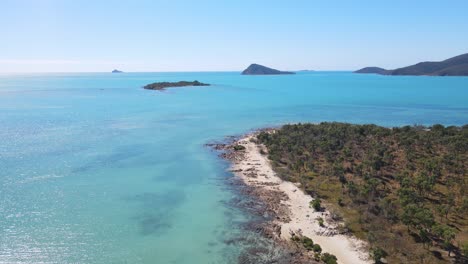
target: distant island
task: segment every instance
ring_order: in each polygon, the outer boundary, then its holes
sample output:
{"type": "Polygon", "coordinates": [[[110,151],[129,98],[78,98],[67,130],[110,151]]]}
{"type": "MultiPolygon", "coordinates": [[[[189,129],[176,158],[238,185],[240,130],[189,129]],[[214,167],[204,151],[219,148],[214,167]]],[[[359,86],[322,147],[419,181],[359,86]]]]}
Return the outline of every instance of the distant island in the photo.
{"type": "Polygon", "coordinates": [[[177,87],[194,86],[210,86],[210,84],[203,83],[196,80],[191,82],[189,81],[169,82],[157,82],[146,85],[143,87],[144,89],[155,90],[163,90],[167,88],[177,87]]]}
{"type": "Polygon", "coordinates": [[[386,75],[391,71],[378,67],[366,67],[356,71],[355,72],[355,73],[374,74],[379,74],[386,75]]]}
{"type": "Polygon", "coordinates": [[[111,72],[114,73],[122,73],[124,72],[119,70],[115,69],[111,72]]]}
{"type": "Polygon", "coordinates": [[[387,70],[382,68],[376,67],[367,67],[354,72],[357,73],[368,73],[386,75],[416,75],[439,76],[468,76],[468,53],[467,53],[443,61],[437,62],[421,62],[417,64],[410,66],[396,69],[392,70],[387,70]]]}
{"type": "Polygon", "coordinates": [[[295,74],[294,72],[282,71],[281,71],[267,67],[262,65],[256,64],[252,64],[240,74],[245,75],[276,75],[291,74],[295,74]]]}

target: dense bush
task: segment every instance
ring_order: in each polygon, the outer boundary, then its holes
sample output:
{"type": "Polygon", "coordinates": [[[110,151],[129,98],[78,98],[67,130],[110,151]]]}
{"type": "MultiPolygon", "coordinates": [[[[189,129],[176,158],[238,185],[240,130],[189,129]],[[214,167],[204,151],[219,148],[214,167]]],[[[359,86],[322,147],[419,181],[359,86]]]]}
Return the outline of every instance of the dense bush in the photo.
{"type": "Polygon", "coordinates": [[[305,236],[303,236],[302,241],[303,246],[308,250],[313,250],[313,246],[314,246],[313,240],[305,236]]]}
{"type": "Polygon", "coordinates": [[[389,263],[443,263],[450,259],[449,255],[455,255],[460,260],[462,250],[458,248],[465,243],[468,236],[468,197],[466,191],[468,187],[468,125],[461,127],[435,125],[431,127],[411,126],[388,128],[371,125],[355,125],[340,123],[323,123],[319,124],[308,124],[286,125],[274,132],[263,132],[258,135],[257,139],[267,147],[269,156],[279,176],[286,180],[300,183],[304,190],[316,199],[310,205],[317,210],[321,209],[320,198],[324,201],[327,208],[338,211],[344,216],[346,229],[369,242],[373,248],[386,248],[389,263]],[[439,251],[439,257],[426,251],[439,251]],[[409,248],[412,254],[404,254],[409,248]]]}
{"type": "Polygon", "coordinates": [[[320,198],[315,198],[311,203],[312,209],[313,207],[315,211],[320,211],[322,210],[321,206],[321,202],[320,198]]]}
{"type": "Polygon", "coordinates": [[[321,259],[324,263],[329,264],[337,264],[337,260],[336,256],[333,255],[328,253],[323,253],[321,257],[321,259]]]}

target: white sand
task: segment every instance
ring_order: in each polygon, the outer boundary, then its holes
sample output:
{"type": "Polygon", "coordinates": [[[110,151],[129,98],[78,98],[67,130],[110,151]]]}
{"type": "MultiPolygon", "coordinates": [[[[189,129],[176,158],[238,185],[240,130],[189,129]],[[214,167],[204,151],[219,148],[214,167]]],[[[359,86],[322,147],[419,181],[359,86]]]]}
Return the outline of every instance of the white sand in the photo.
{"type": "Polygon", "coordinates": [[[313,241],[321,246],[323,252],[331,253],[337,257],[338,263],[345,264],[371,263],[368,259],[368,252],[365,251],[366,243],[350,236],[336,234],[334,227],[327,219],[328,212],[315,212],[315,210],[309,207],[309,203],[314,199],[310,196],[306,194],[293,183],[281,180],[274,172],[267,157],[261,154],[258,146],[249,140],[254,136],[250,135],[238,141],[238,143],[246,147],[244,160],[238,161],[234,161],[232,169],[247,185],[259,188],[265,188],[275,190],[279,190],[285,193],[289,199],[281,201],[289,207],[291,221],[287,223],[277,220],[281,228],[281,239],[290,240],[291,236],[291,232],[300,233],[305,236],[310,237],[313,241]],[[316,219],[321,216],[325,221],[325,227],[320,227],[316,219]],[[249,170],[255,169],[257,177],[249,177],[249,170]],[[265,185],[267,183],[271,185],[265,185]],[[275,183],[275,185],[270,184],[275,183]]]}

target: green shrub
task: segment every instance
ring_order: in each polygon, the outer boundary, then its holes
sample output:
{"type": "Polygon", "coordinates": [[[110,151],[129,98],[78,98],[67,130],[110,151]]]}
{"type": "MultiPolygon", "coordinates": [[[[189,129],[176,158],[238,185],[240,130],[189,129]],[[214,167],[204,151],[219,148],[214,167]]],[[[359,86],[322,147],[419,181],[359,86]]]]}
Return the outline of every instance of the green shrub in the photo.
{"type": "Polygon", "coordinates": [[[246,149],[245,146],[241,145],[237,145],[239,144],[235,145],[234,145],[233,149],[236,151],[242,151],[246,149]]]}
{"type": "Polygon", "coordinates": [[[463,244],[462,243],[461,250],[462,254],[466,257],[468,257],[468,242],[467,242],[463,244]]]}
{"type": "Polygon", "coordinates": [[[318,198],[314,199],[314,200],[310,202],[311,207],[314,208],[315,211],[321,211],[321,200],[318,198]]]}
{"type": "Polygon", "coordinates": [[[302,239],[302,243],[304,247],[308,250],[312,250],[314,245],[313,240],[305,236],[302,239]]]}
{"type": "Polygon", "coordinates": [[[315,220],[317,220],[319,224],[319,226],[324,227],[324,222],[323,218],[319,217],[315,220]]]}
{"type": "Polygon", "coordinates": [[[378,247],[373,249],[372,250],[371,254],[373,259],[375,263],[381,263],[381,259],[386,257],[388,254],[382,249],[378,247]]]}
{"type": "Polygon", "coordinates": [[[323,253],[321,259],[324,263],[329,264],[337,264],[337,260],[336,256],[333,255],[328,253],[323,253]]]}
{"type": "Polygon", "coordinates": [[[321,253],[322,250],[320,245],[318,244],[314,244],[313,249],[313,251],[317,253],[321,253]]]}

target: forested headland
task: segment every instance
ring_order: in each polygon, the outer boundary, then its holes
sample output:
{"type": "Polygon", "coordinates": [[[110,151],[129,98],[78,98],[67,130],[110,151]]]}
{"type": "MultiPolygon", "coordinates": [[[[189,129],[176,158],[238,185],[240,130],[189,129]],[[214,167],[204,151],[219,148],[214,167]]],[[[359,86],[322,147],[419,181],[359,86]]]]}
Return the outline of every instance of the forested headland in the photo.
{"type": "Polygon", "coordinates": [[[286,125],[279,129],[260,133],[256,138],[267,147],[269,157],[279,176],[286,180],[300,183],[302,188],[309,194],[320,199],[336,220],[343,220],[342,232],[349,232],[369,242],[375,260],[386,259],[388,263],[446,263],[451,262],[466,263],[468,251],[468,176],[468,124],[463,127],[435,125],[430,127],[418,126],[409,126],[389,128],[372,125],[357,125],[341,123],[321,123],[319,124],[304,124],[286,125]]]}

